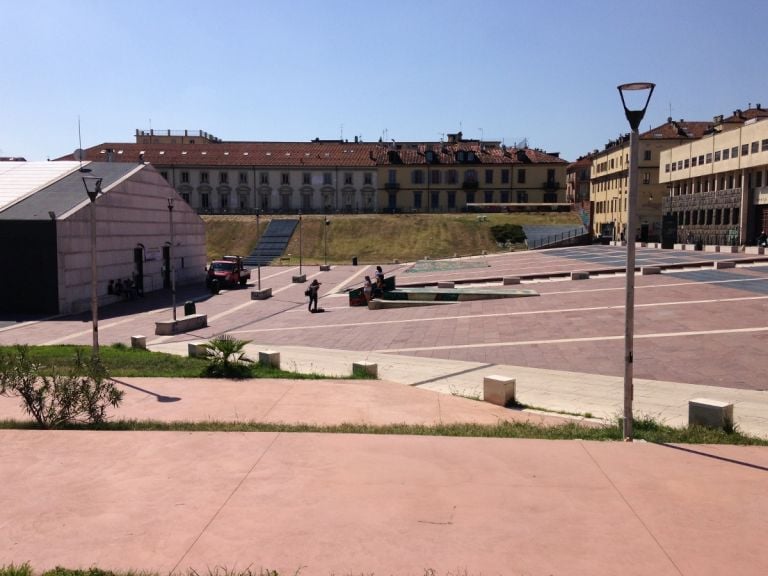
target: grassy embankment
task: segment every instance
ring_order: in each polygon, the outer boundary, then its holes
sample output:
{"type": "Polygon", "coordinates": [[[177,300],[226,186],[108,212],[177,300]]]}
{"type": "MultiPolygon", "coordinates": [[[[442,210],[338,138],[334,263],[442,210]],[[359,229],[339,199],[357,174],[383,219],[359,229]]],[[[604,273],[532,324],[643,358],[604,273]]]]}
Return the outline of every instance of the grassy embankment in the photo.
{"type": "MultiPolygon", "coordinates": [[[[500,251],[490,232],[490,227],[497,224],[544,225],[572,225],[574,229],[582,225],[574,213],[487,214],[481,219],[474,214],[331,215],[327,233],[327,256],[329,264],[348,264],[353,256],[357,256],[360,263],[373,264],[391,262],[396,259],[402,262],[428,258],[434,259],[460,256],[479,255],[484,251],[491,253],[500,251]]],[[[255,216],[205,216],[207,240],[207,255],[209,260],[228,254],[248,255],[258,243],[258,235],[255,216]]],[[[301,249],[303,262],[307,264],[320,264],[324,262],[324,215],[306,215],[302,217],[301,249]]],[[[298,228],[287,248],[285,255],[291,254],[290,263],[297,264],[299,251],[298,228]]],[[[261,232],[265,231],[271,216],[260,217],[261,232]]],[[[288,216],[276,216],[273,218],[291,218],[288,216]]]]}

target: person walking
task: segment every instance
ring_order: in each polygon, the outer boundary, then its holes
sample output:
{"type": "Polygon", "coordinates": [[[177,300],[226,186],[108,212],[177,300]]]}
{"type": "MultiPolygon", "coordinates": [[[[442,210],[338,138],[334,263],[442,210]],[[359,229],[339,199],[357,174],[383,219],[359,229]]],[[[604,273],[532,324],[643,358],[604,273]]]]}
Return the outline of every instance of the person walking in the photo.
{"type": "Polygon", "coordinates": [[[320,284],[316,278],[311,283],[307,291],[309,299],[308,308],[309,312],[317,312],[318,298],[319,287],[321,283],[320,284]]]}
{"type": "Polygon", "coordinates": [[[373,288],[370,276],[366,275],[363,287],[363,293],[367,303],[371,301],[373,292],[373,288]]]}
{"type": "Polygon", "coordinates": [[[375,294],[380,296],[383,292],[384,288],[384,274],[381,266],[376,266],[375,279],[375,294]]]}

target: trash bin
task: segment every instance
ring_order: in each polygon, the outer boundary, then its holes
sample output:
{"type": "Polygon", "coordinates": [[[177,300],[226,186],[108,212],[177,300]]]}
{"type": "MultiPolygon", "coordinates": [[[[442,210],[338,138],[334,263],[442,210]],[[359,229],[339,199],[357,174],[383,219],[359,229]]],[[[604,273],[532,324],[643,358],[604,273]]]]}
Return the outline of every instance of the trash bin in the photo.
{"type": "Polygon", "coordinates": [[[356,256],[352,258],[352,264],[353,266],[357,266],[358,264],[358,259],[356,256]]]}
{"type": "Polygon", "coordinates": [[[196,314],[196,306],[194,302],[192,301],[186,301],[184,305],[184,312],[185,316],[196,314]]]}

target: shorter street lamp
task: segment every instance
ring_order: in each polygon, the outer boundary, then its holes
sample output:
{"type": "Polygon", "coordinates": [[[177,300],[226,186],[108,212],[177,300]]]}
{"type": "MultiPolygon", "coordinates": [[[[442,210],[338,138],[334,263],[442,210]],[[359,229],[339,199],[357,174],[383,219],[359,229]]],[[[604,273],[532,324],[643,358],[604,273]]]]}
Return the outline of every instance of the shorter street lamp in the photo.
{"type": "Polygon", "coordinates": [[[639,126],[646,112],[655,84],[643,82],[625,84],[618,86],[624,111],[631,128],[628,191],[628,201],[626,231],[627,248],[626,275],[625,330],[623,436],[625,441],[633,441],[633,416],[632,412],[633,392],[633,343],[634,321],[635,241],[637,218],[636,209],[638,192],[639,164],[639,126]],[[629,106],[626,99],[630,100],[629,106]]]}
{"type": "Polygon", "coordinates": [[[325,226],[324,227],[324,262],[327,269],[328,264],[327,257],[327,234],[328,228],[330,224],[330,220],[326,217],[324,221],[325,226]]]}
{"type": "Polygon", "coordinates": [[[302,274],[302,215],[300,210],[299,212],[299,268],[299,276],[303,275],[302,274]]]}
{"type": "MultiPolygon", "coordinates": [[[[261,291],[260,261],[261,257],[260,252],[257,255],[257,291],[261,291]]],[[[260,209],[256,209],[257,233],[257,241],[260,245],[261,240],[260,225],[259,217],[260,219],[260,209]]]]}
{"type": "Polygon", "coordinates": [[[167,200],[168,204],[169,216],[170,238],[169,253],[169,261],[171,282],[172,314],[173,321],[177,321],[176,306],[176,298],[175,275],[174,256],[173,252],[174,244],[174,228],[173,215],[174,199],[170,196],[167,200]]]}
{"type": "Polygon", "coordinates": [[[101,188],[102,178],[91,176],[82,177],[83,183],[90,201],[90,218],[91,224],[90,228],[91,244],[91,304],[92,326],[92,360],[99,361],[98,319],[97,267],[96,256],[96,219],[95,202],[98,195],[102,192],[101,188]]]}

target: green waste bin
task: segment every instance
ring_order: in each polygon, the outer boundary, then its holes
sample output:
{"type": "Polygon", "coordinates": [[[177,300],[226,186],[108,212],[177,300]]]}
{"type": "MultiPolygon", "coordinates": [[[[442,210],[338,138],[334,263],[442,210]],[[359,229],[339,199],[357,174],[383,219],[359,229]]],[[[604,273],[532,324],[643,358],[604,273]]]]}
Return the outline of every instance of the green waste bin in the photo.
{"type": "Polygon", "coordinates": [[[184,312],[186,316],[196,314],[196,307],[195,302],[191,301],[186,301],[184,305],[184,312]]]}

